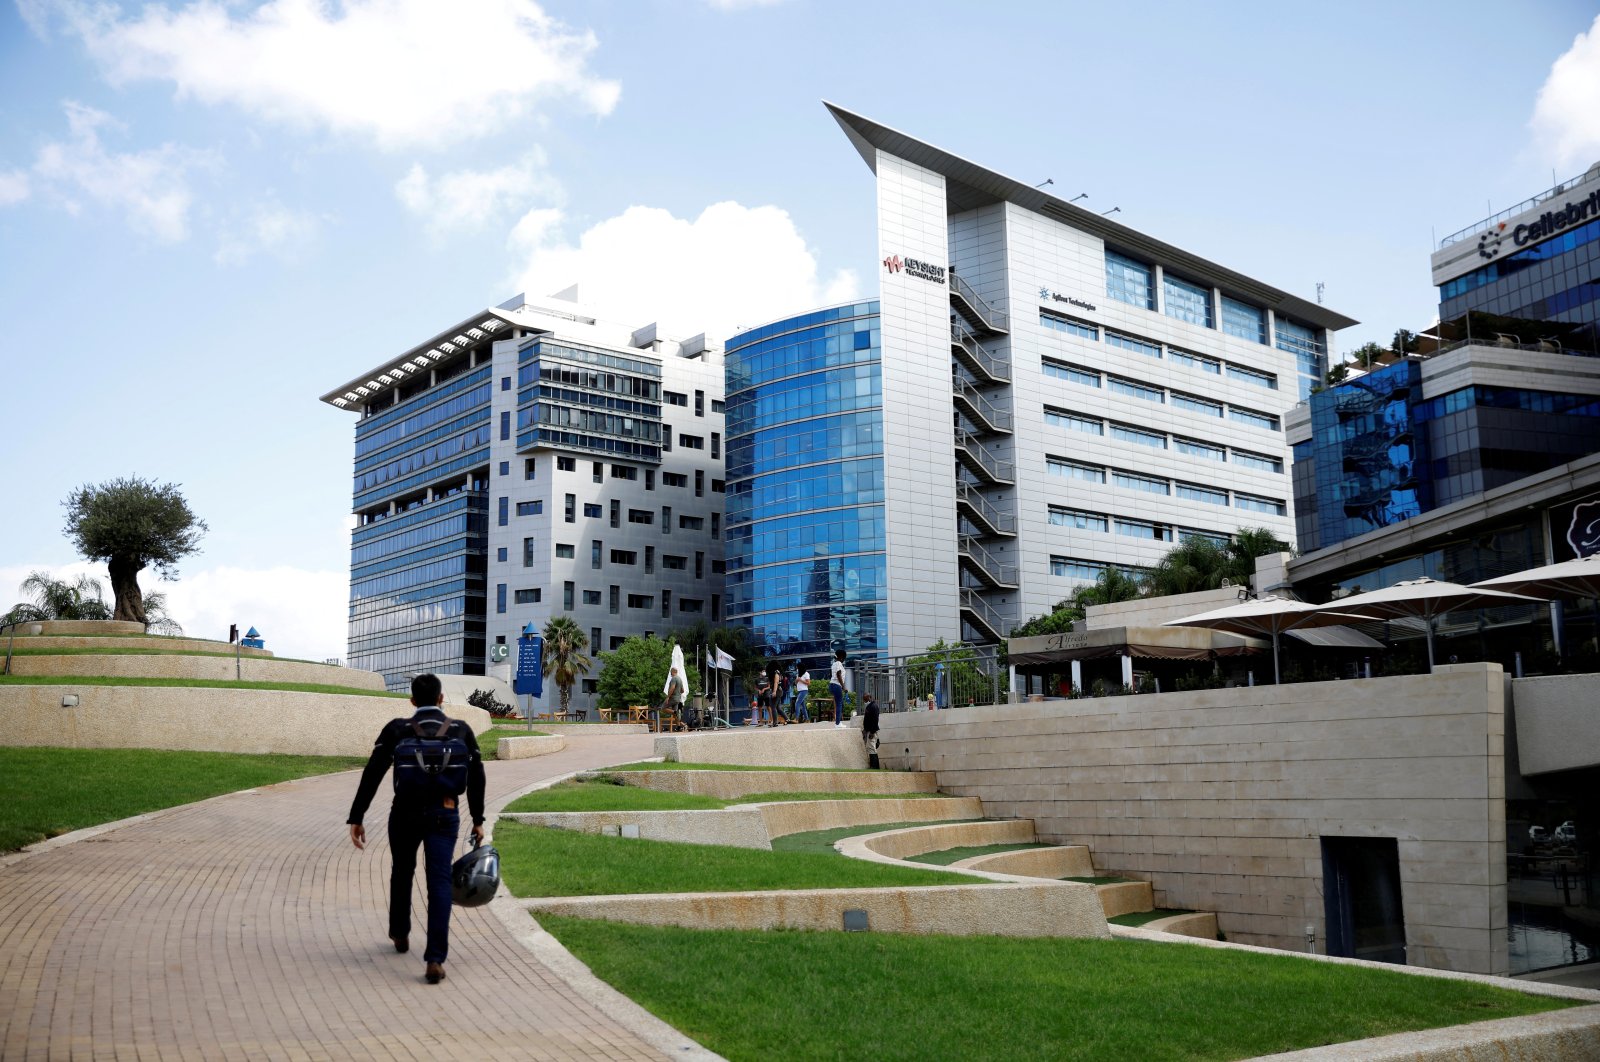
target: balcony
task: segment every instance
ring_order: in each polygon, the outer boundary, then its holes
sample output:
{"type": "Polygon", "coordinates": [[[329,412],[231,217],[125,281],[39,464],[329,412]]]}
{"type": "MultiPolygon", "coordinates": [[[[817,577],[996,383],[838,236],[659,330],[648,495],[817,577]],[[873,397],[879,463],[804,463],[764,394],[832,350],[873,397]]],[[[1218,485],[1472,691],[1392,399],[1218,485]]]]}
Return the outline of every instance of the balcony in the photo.
{"type": "Polygon", "coordinates": [[[953,394],[956,407],[984,434],[1012,434],[1012,415],[1010,411],[1001,407],[969,382],[957,376],[953,381],[953,394]]]}
{"type": "Polygon", "coordinates": [[[1001,510],[982,494],[980,489],[969,483],[958,481],[956,491],[957,511],[984,534],[993,537],[1016,537],[1016,522],[1013,514],[1001,510]]]}
{"type": "Polygon", "coordinates": [[[1008,384],[1011,380],[1011,371],[1008,361],[997,356],[986,349],[975,336],[958,318],[952,317],[951,333],[953,354],[977,379],[982,384],[989,385],[1008,384]]]}
{"type": "Polygon", "coordinates": [[[955,433],[955,453],[957,458],[975,477],[992,486],[1011,486],[1015,483],[1013,464],[998,457],[973,435],[958,428],[955,433]]]}

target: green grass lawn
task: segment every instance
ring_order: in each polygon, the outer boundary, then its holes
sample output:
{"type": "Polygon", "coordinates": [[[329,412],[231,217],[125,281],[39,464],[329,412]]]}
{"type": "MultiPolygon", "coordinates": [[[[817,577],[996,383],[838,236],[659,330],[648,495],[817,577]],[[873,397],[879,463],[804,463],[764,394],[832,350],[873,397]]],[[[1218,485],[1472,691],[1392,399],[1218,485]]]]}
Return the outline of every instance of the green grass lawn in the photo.
{"type": "Polygon", "coordinates": [[[944,823],[926,822],[905,822],[843,827],[825,830],[800,833],[774,838],[772,842],[775,851],[823,853],[833,858],[841,858],[832,845],[847,837],[913,827],[936,825],[952,822],[977,821],[982,820],[944,820],[944,823]]]}
{"type": "MultiPolygon", "coordinates": [[[[313,664],[317,666],[336,667],[325,662],[277,656],[261,657],[245,654],[240,655],[230,650],[224,651],[176,649],[142,646],[114,647],[26,648],[18,646],[11,654],[16,657],[31,656],[85,656],[108,655],[122,656],[139,655],[162,655],[237,658],[247,661],[259,660],[313,664]]],[[[123,637],[143,637],[139,636],[118,636],[123,637]]]]}
{"type": "Polygon", "coordinates": [[[1487,986],[1268,955],[1137,941],[912,936],[868,933],[701,931],[541,916],[538,920],[596,974],[690,1037],[734,1062],[771,1059],[976,1060],[1216,1060],[1237,1059],[1394,1033],[1559,1009],[1572,1003],[1487,986]]]}
{"type": "Polygon", "coordinates": [[[0,677],[0,685],[44,685],[201,688],[224,689],[256,689],[346,695],[385,697],[406,699],[408,694],[325,684],[169,678],[144,678],[105,676],[38,676],[4,675],[0,677]]]}
{"type": "MultiPolygon", "coordinates": [[[[571,780],[528,794],[513,802],[504,810],[511,812],[653,811],[660,810],[713,810],[748,803],[853,799],[884,799],[880,794],[789,792],[760,793],[736,798],[725,798],[654,790],[607,780],[603,773],[590,780],[571,780]]],[[[902,794],[911,798],[921,798],[938,794],[902,794]]]]}
{"type": "Polygon", "coordinates": [[[1038,848],[1055,847],[1043,842],[1023,842],[980,846],[964,846],[908,857],[912,861],[937,865],[948,865],[961,860],[980,856],[1038,848]]]}
{"type": "Polygon", "coordinates": [[[246,755],[204,752],[121,749],[7,748],[0,748],[0,851],[9,851],[69,831],[235,791],[306,776],[361,767],[365,758],[246,755]]]}
{"type": "Polygon", "coordinates": [[[1112,924],[1128,927],[1139,927],[1159,919],[1175,915],[1195,913],[1185,909],[1167,909],[1157,908],[1150,911],[1138,912],[1132,912],[1107,919],[1112,924]]]}
{"type": "Polygon", "coordinates": [[[757,766],[703,763],[685,763],[671,761],[667,762],[641,762],[606,768],[607,771],[689,770],[756,772],[772,772],[870,773],[870,769],[850,769],[807,767],[757,766]]]}
{"type": "Polygon", "coordinates": [[[542,828],[499,819],[493,835],[501,856],[502,878],[515,896],[609,895],[639,893],[762,891],[785,889],[944,885],[978,883],[969,876],[933,870],[922,871],[842,858],[833,852],[769,851],[722,846],[673,843],[542,828]]]}

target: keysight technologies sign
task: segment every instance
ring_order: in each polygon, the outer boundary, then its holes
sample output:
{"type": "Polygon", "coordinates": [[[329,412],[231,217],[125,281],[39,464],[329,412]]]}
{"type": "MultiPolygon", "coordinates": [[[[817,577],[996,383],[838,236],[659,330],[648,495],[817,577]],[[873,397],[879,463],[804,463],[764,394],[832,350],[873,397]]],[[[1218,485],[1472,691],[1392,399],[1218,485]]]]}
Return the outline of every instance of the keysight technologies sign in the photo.
{"type": "Polygon", "coordinates": [[[883,259],[883,264],[889,275],[903,272],[907,275],[942,284],[946,282],[946,267],[937,266],[912,258],[903,259],[897,254],[893,254],[883,259]]]}

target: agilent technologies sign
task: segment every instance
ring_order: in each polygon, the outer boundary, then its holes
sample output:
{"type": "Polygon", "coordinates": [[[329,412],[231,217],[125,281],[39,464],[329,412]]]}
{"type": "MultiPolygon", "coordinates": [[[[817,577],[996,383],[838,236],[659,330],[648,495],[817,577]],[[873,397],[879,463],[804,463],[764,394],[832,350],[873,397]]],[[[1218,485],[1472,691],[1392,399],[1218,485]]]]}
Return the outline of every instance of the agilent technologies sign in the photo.
{"type": "Polygon", "coordinates": [[[906,275],[942,284],[946,282],[946,267],[933,265],[913,258],[902,258],[897,254],[893,254],[882,260],[887,273],[894,274],[904,271],[906,275]]]}

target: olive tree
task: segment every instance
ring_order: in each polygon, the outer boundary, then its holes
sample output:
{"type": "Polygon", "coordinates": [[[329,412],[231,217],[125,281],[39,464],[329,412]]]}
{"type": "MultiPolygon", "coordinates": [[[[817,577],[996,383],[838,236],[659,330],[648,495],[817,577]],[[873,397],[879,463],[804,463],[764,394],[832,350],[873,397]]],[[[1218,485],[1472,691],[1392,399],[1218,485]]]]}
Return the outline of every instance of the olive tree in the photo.
{"type": "Polygon", "coordinates": [[[163,578],[176,578],[178,561],[199,551],[199,540],[209,528],[195,515],[175,484],[160,484],[137,477],[123,477],[94,486],[79,486],[63,503],[67,511],[65,531],[83,557],[107,563],[114,600],[113,619],[146,623],[148,618],[136,575],[149,566],[163,578]]]}

